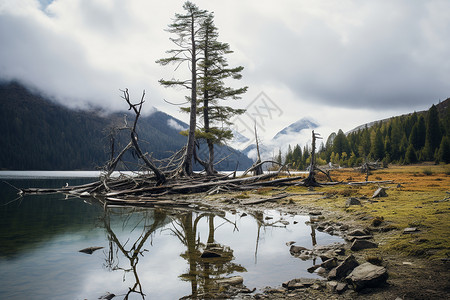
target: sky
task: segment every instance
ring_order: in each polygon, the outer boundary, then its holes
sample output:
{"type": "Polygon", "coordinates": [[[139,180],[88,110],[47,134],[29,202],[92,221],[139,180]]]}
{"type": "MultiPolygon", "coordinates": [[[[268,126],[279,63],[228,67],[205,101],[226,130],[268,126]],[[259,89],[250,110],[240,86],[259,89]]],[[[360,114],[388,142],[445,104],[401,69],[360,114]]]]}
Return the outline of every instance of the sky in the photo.
{"type": "MultiPolygon", "coordinates": [[[[247,109],[247,114],[233,119],[236,130],[250,138],[256,122],[261,143],[270,144],[270,140],[278,131],[302,118],[309,118],[320,126],[315,130],[325,138],[332,132],[341,129],[345,132],[365,123],[411,112],[425,110],[450,96],[450,0],[343,0],[339,1],[271,0],[248,1],[234,0],[200,0],[192,2],[214,14],[220,40],[228,43],[234,52],[227,57],[230,66],[244,66],[243,79],[229,83],[236,87],[248,86],[248,92],[230,105],[247,109]]],[[[183,13],[183,1],[177,0],[0,0],[0,81],[16,80],[64,105],[74,108],[100,107],[106,111],[127,109],[119,91],[128,88],[132,99],[140,100],[144,89],[146,101],[144,110],[149,114],[154,107],[186,122],[189,116],[180,113],[179,107],[169,103],[182,103],[189,92],[185,90],[165,88],[158,83],[159,79],[181,78],[187,74],[187,65],[175,70],[173,66],[160,66],[154,61],[167,56],[166,51],[176,46],[168,39],[173,35],[165,31],[176,13],[183,13]]],[[[304,144],[311,134],[306,131],[290,143],[304,144]]]]}

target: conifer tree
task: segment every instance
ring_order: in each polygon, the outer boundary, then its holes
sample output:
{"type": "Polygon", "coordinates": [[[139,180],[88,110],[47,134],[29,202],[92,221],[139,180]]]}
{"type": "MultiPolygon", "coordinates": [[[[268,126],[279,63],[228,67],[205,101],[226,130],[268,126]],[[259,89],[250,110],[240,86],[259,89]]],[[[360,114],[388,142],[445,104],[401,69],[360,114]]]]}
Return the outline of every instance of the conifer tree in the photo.
{"type": "Polygon", "coordinates": [[[450,141],[448,137],[446,136],[445,135],[442,139],[439,149],[438,154],[438,159],[440,162],[449,163],[450,163],[450,141]]]}
{"type": "Polygon", "coordinates": [[[175,14],[174,22],[168,26],[168,32],[176,36],[170,39],[177,47],[165,52],[171,56],[156,61],[163,66],[171,64],[175,64],[177,69],[180,65],[185,64],[190,71],[190,78],[186,79],[177,79],[167,80],[161,79],[159,82],[166,87],[184,87],[190,90],[190,97],[186,97],[190,103],[190,116],[188,138],[185,155],[182,165],[182,172],[189,176],[193,174],[193,170],[192,161],[194,152],[197,109],[197,66],[201,49],[199,47],[199,34],[201,27],[208,15],[207,10],[200,10],[196,5],[188,1],[183,4],[184,14],[175,14]]]}
{"type": "Polygon", "coordinates": [[[441,140],[441,133],[439,123],[439,117],[437,109],[435,105],[432,105],[427,114],[426,130],[425,153],[427,159],[432,160],[434,157],[435,150],[439,148],[441,140]]]}
{"type": "Polygon", "coordinates": [[[199,161],[205,168],[208,175],[214,173],[214,144],[220,144],[232,138],[232,132],[230,128],[232,117],[244,113],[245,109],[236,109],[229,106],[222,105],[219,101],[240,99],[240,95],[247,91],[247,87],[237,88],[237,89],[226,86],[224,81],[229,78],[236,79],[241,79],[242,66],[230,68],[224,55],[233,53],[228,44],[218,41],[218,31],[213,21],[214,16],[211,12],[204,20],[199,33],[200,37],[199,47],[203,57],[199,60],[198,77],[198,85],[199,107],[197,112],[203,119],[203,128],[196,132],[197,138],[204,138],[207,142],[209,153],[208,161],[202,161],[199,157],[199,161]]]}

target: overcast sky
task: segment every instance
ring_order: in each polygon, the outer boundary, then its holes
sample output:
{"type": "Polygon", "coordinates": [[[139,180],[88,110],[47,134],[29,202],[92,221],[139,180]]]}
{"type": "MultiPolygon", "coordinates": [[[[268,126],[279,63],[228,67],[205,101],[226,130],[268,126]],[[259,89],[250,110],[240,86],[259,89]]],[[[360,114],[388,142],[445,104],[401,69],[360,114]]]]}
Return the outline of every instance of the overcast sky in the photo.
{"type": "MultiPolygon", "coordinates": [[[[304,117],[310,118],[320,125],[318,131],[325,136],[341,128],[346,131],[364,123],[405,113],[428,109],[432,104],[450,97],[450,1],[446,0],[327,1],[273,0],[246,1],[238,0],[193,0],[201,8],[214,12],[220,40],[229,43],[234,53],[228,56],[230,66],[244,66],[243,77],[235,86],[248,86],[249,90],[236,105],[249,108],[249,114],[236,121],[253,127],[250,116],[255,116],[263,139],[267,140],[284,127],[304,117]]],[[[153,106],[183,120],[187,120],[187,116],[180,113],[178,108],[165,102],[182,102],[188,91],[163,88],[157,81],[162,78],[168,79],[179,74],[170,67],[158,66],[155,61],[166,56],[165,51],[175,46],[169,41],[170,34],[164,31],[176,13],[182,13],[184,1],[176,0],[0,0],[0,80],[18,80],[71,107],[100,106],[106,109],[126,109],[119,89],[128,88],[135,99],[140,99],[142,90],[146,89],[147,111],[153,106]]],[[[243,131],[244,125],[240,124],[238,129],[243,131]]]]}

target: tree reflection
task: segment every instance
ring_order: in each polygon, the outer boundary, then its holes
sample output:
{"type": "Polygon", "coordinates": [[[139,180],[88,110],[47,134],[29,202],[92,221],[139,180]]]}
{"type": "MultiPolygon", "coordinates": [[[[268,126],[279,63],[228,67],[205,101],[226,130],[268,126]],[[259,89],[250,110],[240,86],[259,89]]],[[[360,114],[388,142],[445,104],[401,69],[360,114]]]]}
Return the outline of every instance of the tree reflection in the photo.
{"type": "MultiPolygon", "coordinates": [[[[185,252],[180,255],[188,261],[189,268],[187,273],[180,275],[180,278],[185,281],[190,281],[192,294],[184,297],[193,299],[200,298],[214,298],[219,290],[219,288],[215,281],[218,279],[236,272],[247,272],[243,266],[232,262],[234,258],[233,251],[230,247],[217,243],[215,239],[215,231],[217,228],[214,224],[215,217],[218,216],[211,213],[201,213],[189,212],[175,217],[173,224],[174,224],[172,231],[187,248],[185,252]],[[198,225],[202,218],[206,218],[208,223],[208,235],[206,244],[201,242],[198,230],[198,225]]],[[[221,219],[225,222],[231,222],[222,215],[221,219]]]]}
{"type": "MultiPolygon", "coordinates": [[[[124,298],[127,300],[132,293],[139,294],[145,300],[145,295],[142,286],[140,282],[137,270],[137,265],[139,261],[139,256],[144,256],[144,252],[147,251],[144,247],[148,239],[157,229],[162,227],[167,224],[167,214],[162,210],[146,210],[141,212],[137,218],[134,210],[129,214],[128,214],[123,222],[123,228],[133,225],[132,231],[142,224],[143,230],[131,246],[127,246],[130,240],[129,238],[124,242],[122,242],[118,239],[111,226],[111,215],[114,211],[106,208],[103,220],[108,235],[109,245],[106,259],[104,264],[106,268],[112,271],[120,270],[124,270],[124,281],[127,273],[132,273],[134,277],[134,283],[129,289],[124,298]],[[119,251],[124,257],[128,259],[130,267],[120,267],[118,255],[119,251]],[[135,222],[134,224],[130,224],[130,222],[135,222]]],[[[123,216],[122,210],[119,215],[123,216]]]]}

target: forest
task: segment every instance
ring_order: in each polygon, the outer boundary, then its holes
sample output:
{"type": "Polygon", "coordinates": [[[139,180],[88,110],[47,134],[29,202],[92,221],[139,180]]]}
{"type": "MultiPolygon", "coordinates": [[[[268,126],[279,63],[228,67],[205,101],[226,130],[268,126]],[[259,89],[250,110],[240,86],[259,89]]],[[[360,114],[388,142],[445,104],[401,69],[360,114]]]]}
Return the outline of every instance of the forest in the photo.
{"type": "MultiPolygon", "coordinates": [[[[450,159],[450,98],[440,103],[432,106],[429,110],[395,117],[373,123],[345,134],[341,129],[336,133],[332,133],[320,147],[318,151],[317,165],[323,165],[330,163],[344,167],[353,167],[361,165],[367,160],[381,162],[385,165],[390,163],[405,164],[411,164],[426,161],[449,163],[450,159]]],[[[289,146],[287,152],[283,155],[280,150],[274,160],[283,163],[290,164],[291,168],[303,170],[308,166],[310,157],[310,150],[307,144],[303,148],[298,144],[293,147],[289,146]]]]}

